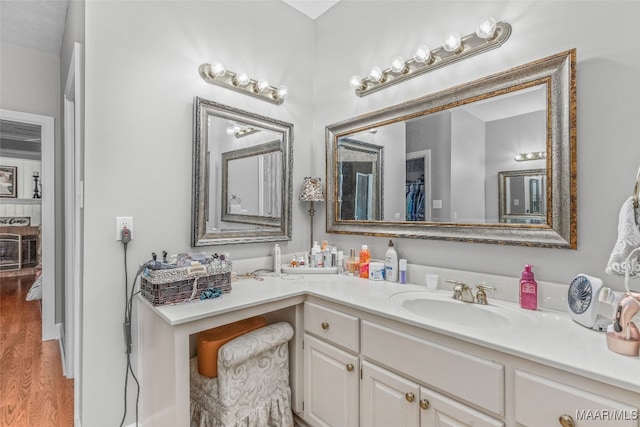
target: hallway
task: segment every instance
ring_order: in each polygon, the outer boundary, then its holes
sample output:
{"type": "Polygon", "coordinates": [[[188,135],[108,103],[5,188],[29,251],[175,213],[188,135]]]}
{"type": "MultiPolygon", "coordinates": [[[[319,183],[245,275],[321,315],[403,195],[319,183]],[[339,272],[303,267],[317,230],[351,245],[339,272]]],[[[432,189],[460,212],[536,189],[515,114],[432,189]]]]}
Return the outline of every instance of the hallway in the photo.
{"type": "Polygon", "coordinates": [[[34,426],[73,426],[73,381],[63,377],[58,340],[41,342],[42,327],[39,301],[26,301],[25,298],[34,280],[34,276],[22,276],[15,278],[0,278],[0,427],[18,426],[23,427],[34,426]]]}

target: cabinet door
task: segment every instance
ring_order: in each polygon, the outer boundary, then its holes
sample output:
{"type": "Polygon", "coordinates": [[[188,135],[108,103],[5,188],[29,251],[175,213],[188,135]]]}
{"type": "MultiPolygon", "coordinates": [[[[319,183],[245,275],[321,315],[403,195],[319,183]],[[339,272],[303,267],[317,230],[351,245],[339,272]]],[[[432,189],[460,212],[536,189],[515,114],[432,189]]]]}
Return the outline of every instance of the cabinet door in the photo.
{"type": "Polygon", "coordinates": [[[421,414],[420,427],[465,427],[469,426],[478,427],[502,427],[505,423],[481,413],[478,411],[426,388],[420,388],[421,406],[426,406],[426,410],[421,410],[421,414]]]}
{"type": "Polygon", "coordinates": [[[358,391],[359,381],[359,368],[358,357],[313,337],[305,333],[304,339],[305,381],[305,396],[303,405],[306,419],[314,425],[321,426],[349,427],[358,425],[359,395],[358,391]]]}
{"type": "Polygon", "coordinates": [[[413,427],[419,427],[420,411],[419,400],[420,388],[417,384],[363,360],[362,367],[361,396],[361,426],[374,427],[390,427],[394,426],[413,427]]]}
{"type": "Polygon", "coordinates": [[[578,427],[638,427],[639,410],[637,406],[630,406],[599,395],[523,371],[516,369],[515,384],[515,410],[516,420],[521,426],[534,427],[542,425],[549,426],[561,426],[560,418],[565,420],[563,425],[574,425],[578,427]]]}

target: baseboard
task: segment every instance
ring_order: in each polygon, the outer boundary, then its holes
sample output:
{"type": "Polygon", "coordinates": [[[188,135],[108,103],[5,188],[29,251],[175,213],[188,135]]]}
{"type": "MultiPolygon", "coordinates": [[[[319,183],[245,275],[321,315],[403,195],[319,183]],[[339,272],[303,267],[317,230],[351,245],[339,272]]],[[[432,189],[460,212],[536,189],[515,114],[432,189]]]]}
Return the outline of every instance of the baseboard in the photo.
{"type": "Polygon", "coordinates": [[[70,378],[70,374],[67,370],[67,366],[66,359],[64,341],[64,325],[61,323],[57,323],[55,326],[55,338],[58,341],[60,350],[61,361],[63,374],[66,378],[70,378]]]}

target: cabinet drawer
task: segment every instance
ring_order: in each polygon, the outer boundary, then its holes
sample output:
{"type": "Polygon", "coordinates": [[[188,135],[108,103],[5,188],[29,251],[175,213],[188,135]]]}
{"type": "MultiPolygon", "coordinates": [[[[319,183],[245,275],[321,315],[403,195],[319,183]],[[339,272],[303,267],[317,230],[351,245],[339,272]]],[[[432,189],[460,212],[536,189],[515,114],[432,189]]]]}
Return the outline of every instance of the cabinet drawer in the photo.
{"type": "Polygon", "coordinates": [[[516,369],[515,376],[515,407],[516,421],[522,425],[531,427],[544,426],[560,426],[559,417],[564,416],[571,417],[576,427],[593,427],[606,425],[608,427],[638,427],[638,421],[639,415],[637,407],[632,407],[617,401],[535,375],[516,369]]]}
{"type": "Polygon", "coordinates": [[[504,415],[504,368],[502,364],[465,353],[406,334],[402,332],[363,320],[362,325],[362,354],[367,358],[378,361],[416,379],[422,383],[444,391],[479,407],[499,415],[504,415]]]}
{"type": "Polygon", "coordinates": [[[304,316],[305,330],[326,340],[347,349],[357,353],[359,350],[359,318],[308,302],[305,302],[304,309],[304,316]]]}

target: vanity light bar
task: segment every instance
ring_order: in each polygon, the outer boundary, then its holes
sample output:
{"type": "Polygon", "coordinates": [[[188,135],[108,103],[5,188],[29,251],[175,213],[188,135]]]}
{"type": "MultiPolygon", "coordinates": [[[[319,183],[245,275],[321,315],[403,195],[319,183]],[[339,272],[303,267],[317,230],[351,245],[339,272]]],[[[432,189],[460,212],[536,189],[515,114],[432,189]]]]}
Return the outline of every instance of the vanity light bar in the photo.
{"type": "Polygon", "coordinates": [[[242,127],[238,130],[234,132],[234,136],[238,139],[244,137],[257,133],[258,133],[262,130],[257,128],[246,126],[248,127],[242,127]]]}
{"type": "Polygon", "coordinates": [[[279,105],[283,103],[288,94],[288,88],[285,86],[276,87],[272,86],[265,80],[256,80],[252,79],[244,72],[237,73],[227,70],[218,62],[214,62],[210,64],[206,63],[200,65],[199,70],[199,74],[206,82],[220,86],[264,100],[279,105]]]}
{"type": "Polygon", "coordinates": [[[461,38],[457,33],[448,33],[441,47],[431,50],[426,46],[420,46],[412,58],[405,61],[402,57],[396,57],[389,68],[382,70],[378,67],[373,67],[368,76],[364,78],[353,76],[350,81],[351,87],[355,89],[355,94],[361,97],[422,74],[467,58],[499,47],[510,37],[512,29],[510,24],[503,22],[497,22],[491,17],[479,24],[477,31],[461,38]]]}
{"type": "Polygon", "coordinates": [[[531,152],[529,153],[525,153],[517,154],[514,158],[515,161],[524,161],[537,160],[546,159],[546,152],[531,152]]]}

